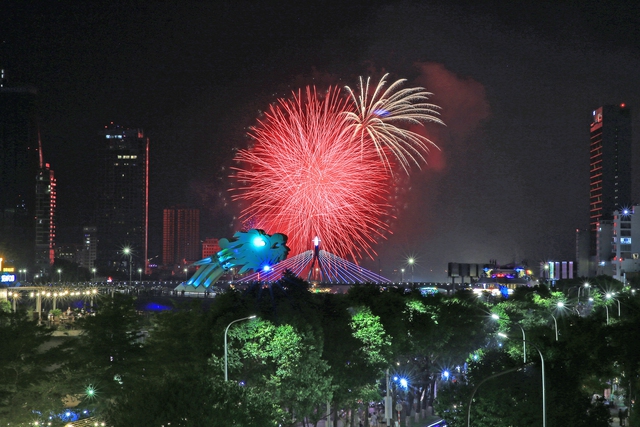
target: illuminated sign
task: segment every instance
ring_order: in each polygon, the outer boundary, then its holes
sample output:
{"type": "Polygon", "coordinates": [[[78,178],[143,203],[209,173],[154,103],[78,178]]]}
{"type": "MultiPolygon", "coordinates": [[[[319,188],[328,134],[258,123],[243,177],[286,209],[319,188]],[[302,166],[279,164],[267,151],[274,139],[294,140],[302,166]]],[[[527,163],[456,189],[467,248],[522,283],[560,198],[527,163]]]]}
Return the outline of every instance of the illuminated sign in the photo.
{"type": "Polygon", "coordinates": [[[2,269],[3,272],[7,272],[11,273],[15,271],[15,268],[13,267],[6,267],[2,269]]]}
{"type": "Polygon", "coordinates": [[[0,283],[11,283],[15,282],[15,275],[11,274],[3,274],[1,275],[0,276],[0,283]]]}
{"type": "Polygon", "coordinates": [[[602,108],[598,108],[598,109],[593,111],[593,122],[591,125],[591,130],[593,131],[599,129],[602,125],[603,117],[603,113],[602,108]]]}
{"type": "Polygon", "coordinates": [[[631,237],[621,237],[620,239],[620,243],[623,244],[631,244],[632,240],[631,237]]]}

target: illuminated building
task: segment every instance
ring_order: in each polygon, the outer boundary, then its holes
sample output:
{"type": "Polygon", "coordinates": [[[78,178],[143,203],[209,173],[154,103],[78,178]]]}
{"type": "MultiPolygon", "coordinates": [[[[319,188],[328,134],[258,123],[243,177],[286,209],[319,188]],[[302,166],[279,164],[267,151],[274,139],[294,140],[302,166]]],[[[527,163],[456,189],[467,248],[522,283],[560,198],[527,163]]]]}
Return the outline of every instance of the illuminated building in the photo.
{"type": "Polygon", "coordinates": [[[37,176],[41,157],[41,149],[39,145],[36,102],[37,96],[36,89],[31,87],[12,87],[5,82],[4,70],[0,70],[2,77],[0,87],[0,247],[6,260],[19,267],[33,265],[35,244],[35,225],[34,221],[36,204],[35,177],[37,176]]]}
{"type": "Polygon", "coordinates": [[[632,154],[631,110],[623,104],[615,106],[611,105],[601,107],[593,111],[593,121],[590,126],[590,233],[591,237],[590,252],[591,256],[597,256],[597,236],[598,224],[604,220],[611,220],[615,210],[627,209],[631,206],[632,154]]]}
{"type": "Polygon", "coordinates": [[[550,261],[546,262],[540,262],[540,278],[549,281],[554,282],[558,280],[570,279],[574,279],[574,265],[573,261],[550,261]]]}
{"type": "Polygon", "coordinates": [[[107,270],[119,270],[123,272],[144,268],[147,275],[148,229],[148,211],[149,139],[145,137],[142,129],[129,129],[112,124],[99,133],[101,137],[100,156],[101,164],[98,170],[98,202],[96,220],[98,239],[96,265],[107,270]],[[124,255],[124,248],[131,249],[131,256],[124,255]]]}
{"type": "Polygon", "coordinates": [[[62,243],[57,245],[55,249],[55,258],[73,263],[77,261],[80,248],[77,244],[66,244],[62,243]]]}
{"type": "Polygon", "coordinates": [[[163,264],[167,266],[184,265],[190,264],[200,259],[200,232],[199,227],[200,211],[197,209],[191,209],[176,207],[163,210],[163,264]]]}
{"type": "Polygon", "coordinates": [[[640,270],[640,206],[636,205],[631,208],[614,212],[611,234],[610,255],[608,262],[610,260],[613,278],[625,283],[627,274],[632,273],[637,274],[640,270]],[[637,210],[639,215],[635,215],[637,210]]]}
{"type": "Polygon", "coordinates": [[[202,246],[202,259],[210,257],[218,253],[221,249],[219,243],[219,239],[215,238],[208,238],[203,241],[202,246]]]}
{"type": "Polygon", "coordinates": [[[54,171],[50,169],[50,165],[47,163],[40,168],[36,177],[35,190],[36,195],[35,212],[35,268],[37,273],[48,273],[50,265],[53,265],[55,257],[55,242],[56,230],[55,221],[56,199],[56,180],[54,175],[54,171]]]}
{"type": "Polygon", "coordinates": [[[83,229],[83,237],[82,248],[78,254],[78,262],[80,266],[84,268],[91,269],[95,266],[95,263],[97,255],[97,227],[93,226],[85,226],[83,229]]]}

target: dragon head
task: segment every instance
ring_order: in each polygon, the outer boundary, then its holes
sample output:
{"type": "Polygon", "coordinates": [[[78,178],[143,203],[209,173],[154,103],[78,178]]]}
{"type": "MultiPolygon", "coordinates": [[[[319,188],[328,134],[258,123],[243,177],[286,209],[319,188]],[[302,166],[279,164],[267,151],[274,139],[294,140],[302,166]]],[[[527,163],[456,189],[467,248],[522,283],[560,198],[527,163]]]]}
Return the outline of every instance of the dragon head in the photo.
{"type": "Polygon", "coordinates": [[[266,269],[286,258],[290,250],[286,245],[287,240],[287,236],[281,233],[277,233],[270,235],[259,229],[252,229],[246,232],[236,232],[232,239],[221,238],[219,242],[221,249],[217,254],[220,265],[224,270],[228,270],[234,267],[241,267],[238,273],[242,274],[248,270],[256,271],[266,269]]]}

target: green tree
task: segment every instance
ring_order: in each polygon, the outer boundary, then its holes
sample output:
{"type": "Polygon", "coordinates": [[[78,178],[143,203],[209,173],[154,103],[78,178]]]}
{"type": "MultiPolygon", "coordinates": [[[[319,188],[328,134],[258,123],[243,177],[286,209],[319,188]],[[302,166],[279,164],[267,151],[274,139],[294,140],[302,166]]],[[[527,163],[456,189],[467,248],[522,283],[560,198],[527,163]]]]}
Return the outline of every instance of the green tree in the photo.
{"type": "Polygon", "coordinates": [[[264,399],[261,393],[252,388],[243,387],[234,382],[224,382],[219,374],[215,376],[212,371],[202,372],[193,372],[177,376],[168,376],[149,379],[145,385],[130,389],[115,397],[113,403],[104,413],[109,425],[116,427],[143,426],[158,426],[197,427],[205,426],[214,427],[242,427],[246,426],[265,427],[274,427],[278,425],[275,421],[276,412],[268,400],[264,399]]]}
{"type": "Polygon", "coordinates": [[[141,318],[137,313],[132,298],[115,293],[114,297],[103,300],[95,316],[87,316],[77,321],[77,326],[84,331],[80,337],[70,342],[67,350],[69,359],[71,360],[69,373],[76,386],[75,394],[83,397],[83,404],[102,411],[109,405],[111,399],[129,389],[134,388],[136,383],[144,378],[148,363],[145,357],[145,350],[140,342],[141,334],[140,328],[141,318]]]}
{"type": "MultiPolygon", "coordinates": [[[[329,366],[321,357],[322,353],[321,345],[310,330],[302,332],[289,325],[276,325],[266,320],[256,320],[229,331],[230,341],[238,341],[242,344],[239,352],[229,351],[229,358],[230,373],[240,367],[239,376],[248,387],[259,390],[264,399],[280,409],[278,421],[286,425],[291,425],[307,417],[313,418],[318,405],[329,400],[331,396],[331,378],[327,373],[329,366]]],[[[220,363],[219,358],[213,357],[212,363],[220,363]]]]}
{"type": "Polygon", "coordinates": [[[63,360],[58,350],[51,342],[51,330],[29,319],[25,312],[12,313],[0,310],[0,418],[5,424],[18,425],[36,420],[46,421],[49,415],[59,413],[63,407],[62,400],[66,393],[60,382],[63,360]]]}

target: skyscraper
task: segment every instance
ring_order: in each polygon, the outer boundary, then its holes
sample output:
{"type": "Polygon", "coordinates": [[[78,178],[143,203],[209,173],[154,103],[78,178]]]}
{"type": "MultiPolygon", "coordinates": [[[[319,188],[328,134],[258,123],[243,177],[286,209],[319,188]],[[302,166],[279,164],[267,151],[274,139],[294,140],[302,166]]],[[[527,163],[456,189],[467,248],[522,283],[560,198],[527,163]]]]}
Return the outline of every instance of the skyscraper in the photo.
{"type": "Polygon", "coordinates": [[[176,207],[163,210],[163,264],[167,266],[172,266],[189,264],[200,259],[199,218],[200,211],[197,209],[192,209],[176,207]]]}
{"type": "Polygon", "coordinates": [[[34,259],[35,227],[34,221],[36,198],[35,181],[41,161],[41,147],[39,146],[36,99],[37,95],[35,88],[29,87],[12,87],[6,83],[4,70],[0,70],[0,238],[0,256],[20,268],[33,265],[34,259]]]}
{"type": "Polygon", "coordinates": [[[50,169],[50,165],[47,163],[41,166],[36,177],[35,186],[36,201],[35,210],[35,268],[37,273],[41,274],[45,274],[49,272],[49,267],[54,264],[55,252],[55,243],[56,229],[55,222],[56,200],[56,180],[54,175],[54,171],[50,169]]]}
{"type": "Polygon", "coordinates": [[[631,110],[622,104],[618,106],[610,105],[601,107],[593,111],[593,121],[590,128],[590,252],[592,256],[596,256],[596,235],[599,223],[603,220],[612,220],[614,211],[629,208],[632,204],[631,195],[632,143],[631,120],[631,110]]]}
{"type": "Polygon", "coordinates": [[[78,261],[81,267],[87,268],[88,270],[92,271],[95,266],[95,262],[97,255],[97,228],[93,226],[85,226],[83,229],[83,238],[82,249],[79,254],[78,261]]]}
{"type": "Polygon", "coordinates": [[[112,123],[100,132],[101,140],[100,152],[101,164],[98,170],[98,197],[96,221],[98,240],[96,265],[108,271],[118,270],[126,272],[140,268],[147,269],[148,207],[149,141],[141,129],[128,129],[112,123]],[[130,260],[133,265],[129,265],[130,260]]]}

